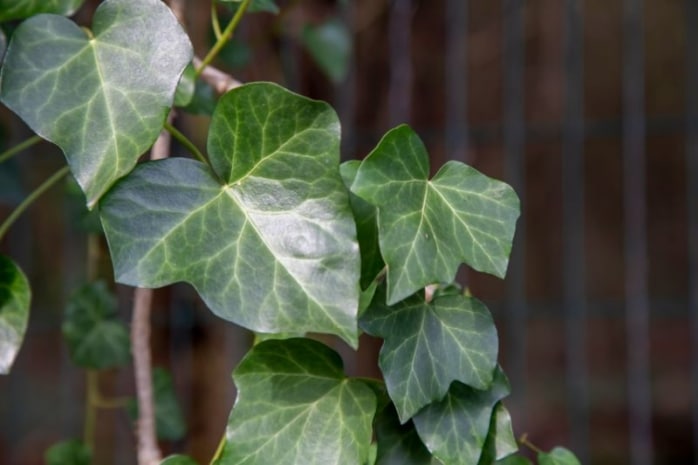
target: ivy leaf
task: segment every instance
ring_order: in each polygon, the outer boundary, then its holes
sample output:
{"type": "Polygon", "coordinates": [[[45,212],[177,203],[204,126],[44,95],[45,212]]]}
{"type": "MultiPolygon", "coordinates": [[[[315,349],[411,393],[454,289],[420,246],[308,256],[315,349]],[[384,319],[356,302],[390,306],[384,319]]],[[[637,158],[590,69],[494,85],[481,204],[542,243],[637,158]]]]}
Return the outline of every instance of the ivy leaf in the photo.
{"type": "Polygon", "coordinates": [[[23,341],[28,322],[31,296],[31,291],[27,278],[18,266],[12,260],[0,254],[0,374],[8,374],[23,341]]]}
{"type": "Polygon", "coordinates": [[[532,465],[531,461],[525,457],[520,455],[510,455],[494,463],[497,465],[532,465]]]}
{"type": "MultiPolygon", "coordinates": [[[[381,256],[378,240],[377,212],[376,208],[351,192],[349,195],[350,203],[356,224],[357,234],[361,255],[361,285],[362,289],[366,289],[370,287],[376,277],[385,266],[381,256]]],[[[343,162],[340,166],[340,172],[345,186],[349,189],[355,178],[361,161],[355,160],[343,162]]]]}
{"type": "Polygon", "coordinates": [[[215,314],[255,331],[264,333],[323,332],[337,334],[355,347],[358,331],[356,320],[359,295],[359,256],[354,223],[345,188],[339,175],[339,123],[336,115],[329,105],[299,96],[273,84],[256,82],[234,89],[221,98],[211,121],[208,150],[215,175],[205,164],[187,159],[170,159],[142,164],[105,196],[100,208],[118,282],[145,287],[159,287],[178,281],[190,282],[215,314]]]}
{"type": "Polygon", "coordinates": [[[85,285],[73,294],[67,305],[62,328],[63,335],[68,345],[72,361],[83,368],[102,370],[128,364],[130,360],[130,338],[127,328],[118,318],[116,299],[107,288],[106,284],[101,281],[85,285]]]}
{"type": "Polygon", "coordinates": [[[9,45],[1,75],[0,99],[42,137],[58,145],[64,152],[73,173],[86,195],[90,209],[116,180],[131,171],[138,159],[152,144],[160,132],[174,97],[176,87],[183,70],[192,57],[192,49],[188,38],[167,6],[161,0],[105,0],[94,14],[94,37],[89,37],[84,30],[66,18],[53,15],[41,15],[30,18],[17,28],[9,45]]]}
{"type": "Polygon", "coordinates": [[[458,382],[454,382],[443,400],[430,404],[418,413],[413,419],[417,432],[429,451],[445,465],[464,465],[478,463],[487,439],[491,419],[495,405],[510,392],[508,381],[502,371],[496,368],[492,384],[487,391],[474,389],[458,382]]]}
{"type": "Polygon", "coordinates": [[[432,461],[432,456],[421,441],[411,420],[401,426],[400,421],[394,406],[390,404],[379,413],[374,421],[374,427],[378,445],[376,465],[430,465],[432,461]]]}
{"type": "Polygon", "coordinates": [[[562,447],[556,447],[548,453],[540,452],[538,456],[539,465],[580,465],[579,461],[573,453],[567,449],[562,447]]]}
{"type": "MultiPolygon", "coordinates": [[[[280,10],[279,9],[274,0],[252,0],[248,7],[246,11],[251,13],[254,12],[267,12],[275,14],[278,14],[280,10]]],[[[224,3],[229,3],[231,7],[237,8],[242,1],[243,0],[218,0],[224,3]]]]}
{"type": "Polygon", "coordinates": [[[352,48],[352,40],[350,31],[346,24],[338,18],[333,18],[319,25],[305,25],[302,34],[302,40],[309,53],[320,68],[335,84],[341,82],[348,72],[352,48]]]}
{"type": "MultiPolygon", "coordinates": [[[[183,438],[186,434],[186,424],[178,402],[170,374],[164,369],[160,367],[155,367],[152,374],[153,384],[153,393],[155,405],[155,418],[157,435],[159,439],[174,441],[183,438]]],[[[133,398],[127,405],[129,414],[134,421],[138,418],[138,405],[133,398]]]]}
{"type": "Polygon", "coordinates": [[[84,2],[84,0],[0,0],[0,21],[5,21],[26,18],[43,13],[50,13],[69,16],[73,14],[84,2]]]}
{"type": "Polygon", "coordinates": [[[197,465],[197,462],[191,458],[187,456],[181,455],[173,455],[166,458],[160,462],[160,465],[197,465]]]}
{"type": "Polygon", "coordinates": [[[426,405],[442,399],[448,391],[452,381],[456,380],[479,389],[486,389],[491,385],[498,349],[498,338],[492,318],[486,307],[478,300],[460,295],[438,295],[430,302],[426,302],[422,295],[415,295],[392,306],[385,305],[384,286],[380,287],[372,304],[361,316],[360,325],[367,333],[386,339],[379,355],[379,363],[391,398],[394,402],[402,423],[406,421],[426,405]]]}
{"type": "Polygon", "coordinates": [[[69,440],[52,445],[45,453],[44,457],[46,465],[90,465],[91,461],[91,453],[89,448],[80,440],[69,440]]]}
{"type": "Polygon", "coordinates": [[[377,207],[381,251],[388,268],[388,304],[396,303],[429,284],[453,282],[459,263],[465,262],[477,270],[503,277],[506,271],[516,220],[519,214],[519,201],[513,190],[506,184],[487,177],[467,165],[454,161],[447,162],[431,180],[427,179],[429,172],[429,161],[425,146],[409,126],[402,125],[388,132],[377,146],[361,164],[351,189],[356,194],[377,207]]]}
{"type": "Polygon", "coordinates": [[[194,66],[190,63],[184,70],[176,89],[174,100],[174,105],[180,107],[187,107],[192,101],[195,93],[196,81],[196,72],[194,66]]]}
{"type": "Polygon", "coordinates": [[[337,354],[319,342],[307,339],[267,340],[255,346],[235,370],[233,378],[238,389],[238,396],[227,426],[225,447],[216,465],[266,465],[273,464],[296,465],[362,465],[368,461],[372,430],[371,425],[376,407],[376,399],[372,389],[360,381],[346,378],[343,373],[341,359],[337,354]]]}
{"type": "Polygon", "coordinates": [[[507,410],[500,401],[495,407],[492,417],[488,434],[479,463],[479,465],[489,465],[496,461],[504,458],[513,454],[519,449],[513,431],[511,417],[507,410]]]}

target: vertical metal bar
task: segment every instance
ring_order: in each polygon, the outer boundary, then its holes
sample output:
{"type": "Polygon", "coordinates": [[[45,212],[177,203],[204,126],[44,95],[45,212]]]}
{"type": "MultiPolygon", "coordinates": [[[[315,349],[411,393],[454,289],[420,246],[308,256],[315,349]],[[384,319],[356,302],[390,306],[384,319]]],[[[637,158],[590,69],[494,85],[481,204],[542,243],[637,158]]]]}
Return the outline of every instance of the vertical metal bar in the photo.
{"type": "Polygon", "coordinates": [[[643,0],[625,0],[623,24],[623,158],[624,180],[623,191],[625,219],[625,286],[628,371],[629,427],[631,461],[632,465],[650,465],[653,461],[653,452],[651,418],[650,355],[649,339],[650,335],[647,281],[647,241],[645,128],[644,99],[644,53],[643,0]]]}
{"type": "Polygon", "coordinates": [[[571,429],[571,446],[582,463],[589,463],[589,401],[586,351],[587,319],[585,296],[584,229],[584,100],[583,59],[583,29],[582,0],[565,0],[564,63],[565,67],[566,95],[563,136],[562,184],[563,194],[563,300],[566,313],[566,324],[568,407],[571,429]]]}
{"type": "Polygon", "coordinates": [[[411,54],[412,38],[411,24],[412,16],[412,0],[395,0],[393,5],[389,23],[389,44],[390,78],[388,102],[389,108],[389,125],[394,126],[410,120],[412,99],[412,78],[413,74],[411,54]]]}
{"type": "Polygon", "coordinates": [[[698,50],[696,46],[698,42],[698,3],[694,0],[685,0],[686,38],[686,137],[687,192],[689,265],[688,299],[691,318],[692,338],[692,359],[693,396],[692,403],[693,435],[694,461],[698,460],[698,393],[698,347],[698,87],[698,50]]]}
{"type": "MultiPolygon", "coordinates": [[[[503,62],[504,120],[503,131],[506,177],[521,199],[521,206],[525,206],[525,170],[524,161],[525,139],[524,100],[524,32],[523,0],[502,0],[504,57],[503,62]]],[[[507,279],[508,336],[510,340],[507,350],[511,367],[509,371],[512,385],[516,387],[512,395],[512,403],[522,416],[525,395],[527,334],[527,305],[525,291],[524,251],[525,241],[525,214],[517,225],[517,232],[512,251],[507,279]]]]}
{"type": "Polygon", "coordinates": [[[467,114],[467,17],[468,0],[447,0],[445,9],[446,39],[446,58],[445,69],[446,91],[446,152],[447,158],[467,162],[468,137],[467,114]]]}

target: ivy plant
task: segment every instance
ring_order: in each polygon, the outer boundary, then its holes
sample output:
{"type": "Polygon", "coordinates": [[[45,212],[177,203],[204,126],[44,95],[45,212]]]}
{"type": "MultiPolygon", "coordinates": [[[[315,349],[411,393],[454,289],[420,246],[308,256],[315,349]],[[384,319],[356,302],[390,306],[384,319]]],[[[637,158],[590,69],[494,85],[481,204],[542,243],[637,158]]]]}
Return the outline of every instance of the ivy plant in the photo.
{"type": "MultiPolygon", "coordinates": [[[[457,161],[448,162],[430,179],[429,153],[417,134],[406,124],[390,130],[365,158],[340,164],[340,121],[332,107],[268,82],[249,83],[229,90],[210,103],[212,114],[204,154],[167,120],[173,106],[198,109],[207,71],[247,10],[275,15],[280,8],[271,0],[218,0],[234,14],[227,27],[221,29],[214,1],[212,25],[218,39],[203,60],[194,60],[189,38],[169,7],[159,0],[104,0],[96,10],[90,28],[79,26],[67,17],[80,7],[81,0],[0,0],[0,20],[23,20],[12,33],[0,73],[0,101],[24,120],[37,136],[0,156],[2,161],[42,138],[63,150],[67,164],[24,200],[0,227],[0,238],[35,198],[69,173],[84,192],[86,207],[100,217],[117,283],[153,289],[182,281],[191,284],[209,309],[223,319],[258,333],[257,341],[232,373],[238,395],[213,463],[220,465],[316,464],[361,465],[413,464],[474,465],[529,463],[517,453],[511,418],[503,402],[511,387],[497,360],[499,338],[487,307],[453,282],[461,265],[504,278],[519,210],[519,199],[509,186],[457,161]],[[356,349],[362,331],[384,340],[378,361],[384,379],[359,379],[346,376],[339,354],[307,333],[335,335],[356,349]],[[170,158],[138,162],[165,130],[190,150],[193,158],[170,158]]],[[[127,399],[105,399],[94,380],[100,370],[127,365],[138,356],[106,283],[92,276],[73,296],[66,308],[63,331],[73,362],[88,372],[88,394],[97,408],[127,408],[134,417],[147,405],[127,399]]],[[[30,305],[30,285],[19,267],[8,257],[0,255],[0,372],[8,373],[23,340],[30,305]]],[[[306,28],[302,38],[332,81],[342,79],[349,51],[347,26],[334,21],[306,28]]],[[[186,430],[169,374],[157,369],[153,374],[157,431],[162,439],[180,439],[186,430]]],[[[47,464],[89,463],[94,442],[88,437],[59,443],[46,452],[47,464]]],[[[559,448],[547,453],[538,450],[540,464],[577,463],[570,451],[559,448]]],[[[194,464],[188,456],[171,456],[163,464],[194,464]]]]}

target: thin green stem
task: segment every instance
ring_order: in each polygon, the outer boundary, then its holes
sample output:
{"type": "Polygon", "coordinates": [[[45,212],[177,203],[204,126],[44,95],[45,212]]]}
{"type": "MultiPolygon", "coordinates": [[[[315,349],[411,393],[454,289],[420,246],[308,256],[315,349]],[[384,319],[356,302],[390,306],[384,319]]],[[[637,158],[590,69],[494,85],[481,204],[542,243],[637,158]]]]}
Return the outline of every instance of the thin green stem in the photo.
{"type": "Polygon", "coordinates": [[[217,2],[214,0],[211,3],[211,18],[212,26],[215,37],[217,41],[221,39],[222,35],[218,13],[217,2]]]}
{"type": "Polygon", "coordinates": [[[213,465],[220,457],[221,456],[225,446],[226,442],[226,435],[224,434],[221,439],[218,445],[213,457],[210,462],[210,465],[213,465]]]}
{"type": "Polygon", "coordinates": [[[24,199],[15,209],[0,226],[0,239],[2,239],[12,225],[27,208],[40,196],[47,190],[69,173],[69,167],[65,166],[52,175],[24,199]]]}
{"type": "Polygon", "coordinates": [[[243,0],[232,19],[215,43],[196,70],[196,77],[198,78],[206,67],[212,62],[222,49],[227,42],[232,36],[237,26],[241,20],[251,1],[252,0],[243,0]]]}
{"type": "Polygon", "coordinates": [[[208,165],[208,161],[206,158],[198,148],[183,134],[168,122],[166,122],[164,127],[173,137],[196,157],[200,161],[208,165]]]}
{"type": "Polygon", "coordinates": [[[39,135],[35,135],[1,153],[0,154],[0,163],[4,162],[20,152],[34,145],[43,140],[39,135]]]}

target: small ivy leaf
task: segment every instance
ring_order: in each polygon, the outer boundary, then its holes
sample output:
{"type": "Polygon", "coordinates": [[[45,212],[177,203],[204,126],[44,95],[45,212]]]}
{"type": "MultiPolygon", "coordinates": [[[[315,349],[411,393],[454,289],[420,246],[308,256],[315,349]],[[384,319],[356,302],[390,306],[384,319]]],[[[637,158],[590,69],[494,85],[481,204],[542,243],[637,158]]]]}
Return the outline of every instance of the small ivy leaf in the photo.
{"type": "Polygon", "coordinates": [[[116,298],[111,294],[104,282],[100,281],[84,286],[74,293],[67,305],[62,326],[62,333],[67,343],[72,361],[77,365],[89,369],[102,370],[124,365],[130,363],[130,338],[127,328],[118,318],[116,298]]]}
{"type": "Polygon", "coordinates": [[[191,103],[195,92],[196,80],[196,71],[193,65],[190,63],[184,70],[176,89],[174,100],[174,105],[178,107],[186,107],[191,103]]]}
{"type": "Polygon", "coordinates": [[[5,21],[26,18],[43,13],[49,13],[68,16],[72,15],[84,2],[84,0],[0,0],[0,21],[5,21]]]}
{"type": "Polygon", "coordinates": [[[314,60],[323,72],[336,84],[344,79],[348,71],[352,48],[351,32],[345,23],[337,18],[333,18],[319,25],[308,25],[303,29],[302,36],[303,43],[314,60]]]}
{"type": "Polygon", "coordinates": [[[516,453],[518,449],[518,445],[513,432],[511,417],[507,410],[500,401],[496,406],[492,415],[489,432],[483,448],[482,455],[478,464],[481,465],[490,465],[499,460],[516,453]]]}
{"type": "Polygon", "coordinates": [[[96,10],[93,23],[94,37],[88,37],[84,30],[66,18],[53,15],[34,16],[20,25],[15,32],[9,45],[0,77],[0,99],[42,137],[56,144],[63,150],[73,173],[86,195],[90,209],[116,180],[131,171],[138,159],[153,143],[161,131],[166,116],[172,104],[177,84],[185,67],[192,57],[191,44],[170,9],[160,0],[106,0],[96,10]]]}
{"type": "MultiPolygon", "coordinates": [[[[274,14],[278,14],[280,10],[276,4],[274,0],[252,0],[248,7],[246,11],[251,13],[256,12],[268,12],[274,14]]],[[[230,4],[230,6],[236,9],[243,0],[218,0],[221,2],[230,4]]]]}
{"type": "Polygon", "coordinates": [[[170,456],[161,461],[159,465],[198,465],[196,461],[191,458],[187,456],[181,455],[174,455],[170,456]]]}
{"type": "Polygon", "coordinates": [[[427,151],[418,136],[405,124],[388,132],[377,146],[362,162],[351,189],[356,194],[377,207],[381,251],[388,268],[388,304],[396,303],[429,284],[453,282],[459,263],[465,262],[475,269],[503,277],[506,271],[516,220],[519,214],[519,199],[507,184],[487,177],[467,165],[454,161],[447,162],[438,172],[432,180],[428,180],[429,162],[427,151]]]}
{"type": "Polygon", "coordinates": [[[562,447],[556,447],[548,453],[542,452],[538,453],[538,459],[539,465],[580,465],[579,461],[573,453],[567,449],[562,447]]]}
{"type": "Polygon", "coordinates": [[[372,305],[361,315],[360,325],[367,333],[386,339],[379,355],[379,363],[391,398],[395,404],[402,423],[406,421],[426,405],[442,399],[447,393],[452,382],[456,380],[479,389],[486,389],[491,385],[498,349],[498,340],[495,326],[490,313],[482,303],[475,299],[457,295],[436,296],[431,302],[426,302],[422,295],[415,295],[392,306],[385,305],[384,286],[380,286],[372,305]]]}
{"type": "Polygon", "coordinates": [[[368,461],[372,430],[371,425],[376,407],[376,398],[371,388],[360,381],[346,378],[343,373],[341,359],[337,354],[319,342],[307,339],[268,340],[255,346],[243,360],[232,376],[238,389],[238,396],[228,422],[225,445],[217,465],[266,465],[273,464],[296,465],[363,465],[368,461]]]}
{"type": "Polygon", "coordinates": [[[252,330],[265,333],[334,333],[356,347],[358,337],[359,255],[356,233],[346,190],[339,175],[339,123],[335,112],[326,103],[310,100],[270,83],[255,83],[237,88],[222,96],[210,124],[208,151],[215,174],[203,163],[186,159],[170,159],[142,164],[105,196],[100,208],[118,282],[145,287],[158,287],[182,280],[191,283],[214,313],[252,330]]]}
{"type": "Polygon", "coordinates": [[[91,461],[91,453],[89,448],[80,440],[69,440],[52,445],[45,453],[44,458],[46,465],[90,465],[91,461]]]}
{"type": "Polygon", "coordinates": [[[12,260],[0,254],[0,374],[8,374],[14,362],[25,335],[29,317],[31,294],[30,286],[26,277],[19,267],[12,260]]]}
{"type": "MultiPolygon", "coordinates": [[[[171,377],[167,370],[160,367],[155,367],[152,374],[153,384],[153,393],[155,405],[155,418],[157,435],[159,439],[173,441],[183,438],[186,434],[186,424],[178,402],[171,377]]],[[[138,405],[133,398],[128,404],[128,413],[135,422],[138,416],[138,405]]]]}
{"type": "Polygon", "coordinates": [[[420,439],[411,420],[401,426],[400,421],[394,406],[390,404],[377,414],[373,424],[377,441],[377,450],[376,465],[430,465],[433,458],[420,439]]]}
{"type": "Polygon", "coordinates": [[[496,368],[492,384],[487,391],[474,389],[458,382],[454,382],[443,400],[430,404],[418,413],[413,419],[417,432],[429,451],[445,465],[462,465],[479,463],[488,433],[491,419],[495,405],[509,394],[509,384],[501,369],[496,368]]]}
{"type": "MultiPolygon", "coordinates": [[[[380,254],[378,239],[377,212],[376,208],[367,202],[350,192],[349,195],[350,203],[356,224],[358,241],[361,254],[361,285],[362,289],[368,289],[372,284],[385,265],[380,254]]],[[[353,182],[361,162],[357,160],[352,160],[340,164],[340,172],[345,186],[349,189],[353,182]]]]}

